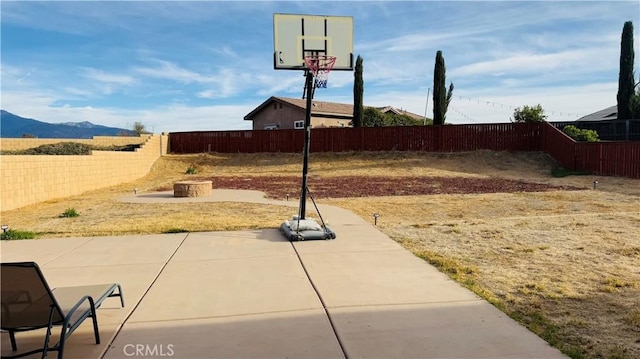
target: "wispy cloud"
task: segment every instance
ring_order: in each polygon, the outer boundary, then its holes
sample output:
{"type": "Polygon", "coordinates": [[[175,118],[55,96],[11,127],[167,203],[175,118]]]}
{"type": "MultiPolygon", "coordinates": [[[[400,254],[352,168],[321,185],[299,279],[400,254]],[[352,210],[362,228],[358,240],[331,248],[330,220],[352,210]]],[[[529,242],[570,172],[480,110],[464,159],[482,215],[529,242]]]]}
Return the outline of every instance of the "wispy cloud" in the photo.
{"type": "Polygon", "coordinates": [[[79,98],[83,98],[92,97],[96,94],[92,91],[75,87],[64,87],[63,90],[66,95],[69,95],[73,97],[79,98]]]}
{"type": "Polygon", "coordinates": [[[26,73],[27,74],[21,77],[17,80],[16,79],[16,83],[20,84],[23,81],[30,77],[36,70],[36,69],[34,66],[30,71],[26,73]]]}
{"type": "Polygon", "coordinates": [[[218,48],[213,48],[212,51],[217,54],[220,55],[229,57],[234,58],[240,58],[240,56],[230,47],[225,45],[218,48]]]}
{"type": "Polygon", "coordinates": [[[162,128],[162,131],[225,130],[242,130],[251,129],[251,122],[241,119],[253,109],[253,104],[222,105],[216,106],[187,106],[180,104],[174,104],[169,106],[160,107],[142,114],[138,113],[143,122],[152,128],[162,128]],[[168,127],[166,123],[174,123],[168,127]]]}
{"type": "Polygon", "coordinates": [[[127,75],[115,74],[110,74],[98,69],[90,68],[84,68],[82,72],[82,76],[90,80],[105,83],[123,85],[129,85],[134,83],[135,81],[133,77],[127,75]]]}
{"type": "Polygon", "coordinates": [[[574,71],[584,68],[587,65],[592,65],[592,62],[600,56],[602,51],[598,49],[582,49],[578,50],[571,50],[554,53],[525,53],[515,54],[491,61],[484,61],[463,66],[453,70],[452,73],[456,76],[466,76],[495,74],[500,73],[535,74],[564,69],[574,71]]]}
{"type": "Polygon", "coordinates": [[[133,69],[140,74],[154,78],[177,81],[184,83],[190,83],[194,82],[199,83],[207,83],[213,82],[212,78],[183,68],[180,66],[164,60],[154,59],[150,61],[156,64],[156,66],[136,67],[133,69]]]}
{"type": "Polygon", "coordinates": [[[297,76],[292,73],[283,73],[281,72],[276,75],[272,75],[260,74],[256,76],[255,80],[259,83],[261,88],[257,92],[260,96],[264,96],[268,97],[273,95],[284,94],[302,93],[302,88],[304,84],[304,78],[298,74],[297,76]]]}

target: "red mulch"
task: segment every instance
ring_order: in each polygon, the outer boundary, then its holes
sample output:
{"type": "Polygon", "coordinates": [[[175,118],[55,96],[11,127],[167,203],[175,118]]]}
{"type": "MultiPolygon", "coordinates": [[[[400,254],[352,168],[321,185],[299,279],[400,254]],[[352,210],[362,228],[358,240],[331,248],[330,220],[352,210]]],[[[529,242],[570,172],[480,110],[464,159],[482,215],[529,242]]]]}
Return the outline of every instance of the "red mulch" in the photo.
{"type": "MultiPolygon", "coordinates": [[[[312,195],[316,198],[331,198],[397,196],[448,194],[510,193],[515,192],[541,192],[557,190],[582,190],[583,188],[568,186],[556,186],[497,178],[430,177],[390,177],[378,176],[374,177],[354,176],[330,177],[322,178],[311,175],[308,180],[308,186],[312,195]]],[[[214,188],[257,190],[265,192],[269,198],[284,198],[288,195],[293,198],[298,197],[300,192],[301,182],[301,176],[287,176],[283,177],[273,176],[250,177],[201,177],[197,180],[211,180],[214,188]]]]}

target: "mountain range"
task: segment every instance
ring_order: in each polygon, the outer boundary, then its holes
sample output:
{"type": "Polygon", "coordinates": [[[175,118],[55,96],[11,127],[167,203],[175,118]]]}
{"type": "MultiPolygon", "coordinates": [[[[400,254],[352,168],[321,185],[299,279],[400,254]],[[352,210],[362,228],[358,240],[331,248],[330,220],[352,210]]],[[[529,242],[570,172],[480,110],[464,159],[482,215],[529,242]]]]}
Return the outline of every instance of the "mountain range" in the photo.
{"type": "Polygon", "coordinates": [[[128,136],[135,135],[134,131],[126,129],[96,125],[86,121],[82,122],[72,122],[53,124],[40,121],[33,119],[21,117],[4,110],[0,110],[0,138],[21,138],[25,137],[48,138],[57,138],[88,139],[94,136],[114,136],[123,135],[128,136]]]}

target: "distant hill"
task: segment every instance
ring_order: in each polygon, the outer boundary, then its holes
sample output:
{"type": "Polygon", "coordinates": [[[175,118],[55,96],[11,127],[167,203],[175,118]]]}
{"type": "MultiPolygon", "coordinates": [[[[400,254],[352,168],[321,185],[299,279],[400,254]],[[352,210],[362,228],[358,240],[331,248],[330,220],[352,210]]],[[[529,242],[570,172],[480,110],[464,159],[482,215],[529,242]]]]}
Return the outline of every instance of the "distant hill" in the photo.
{"type": "Polygon", "coordinates": [[[125,129],[96,125],[86,121],[77,123],[71,122],[57,124],[53,124],[31,119],[21,117],[4,110],[0,110],[0,138],[22,138],[24,134],[40,138],[56,138],[79,139],[88,139],[94,136],[136,135],[133,131],[125,129]]]}

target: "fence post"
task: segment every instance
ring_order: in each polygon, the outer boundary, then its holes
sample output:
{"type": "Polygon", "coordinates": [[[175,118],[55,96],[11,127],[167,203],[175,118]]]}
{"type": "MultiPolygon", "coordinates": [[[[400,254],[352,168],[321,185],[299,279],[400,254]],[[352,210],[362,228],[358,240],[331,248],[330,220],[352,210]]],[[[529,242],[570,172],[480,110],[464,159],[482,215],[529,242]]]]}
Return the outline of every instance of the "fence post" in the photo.
{"type": "Polygon", "coordinates": [[[603,148],[602,144],[598,143],[597,145],[598,151],[598,174],[603,174],[603,159],[602,152],[603,148]]]}
{"type": "Polygon", "coordinates": [[[541,150],[546,153],[547,153],[547,137],[549,132],[548,130],[548,126],[552,126],[546,122],[544,122],[541,129],[541,150]]]}

